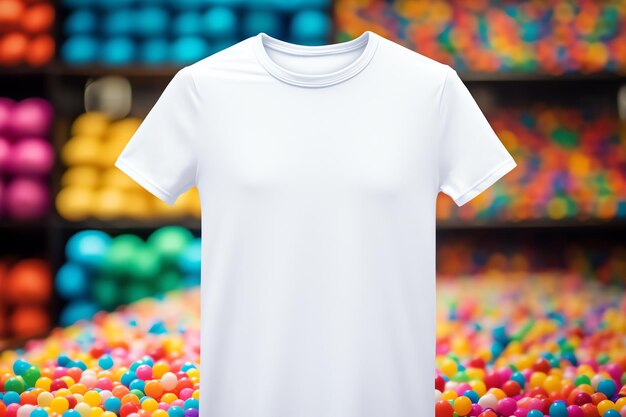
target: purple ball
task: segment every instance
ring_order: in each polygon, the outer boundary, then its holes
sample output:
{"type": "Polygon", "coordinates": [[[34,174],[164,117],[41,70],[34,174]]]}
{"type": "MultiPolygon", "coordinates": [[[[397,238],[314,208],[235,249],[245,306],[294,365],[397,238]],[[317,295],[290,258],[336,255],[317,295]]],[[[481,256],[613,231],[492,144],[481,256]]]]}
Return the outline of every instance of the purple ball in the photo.
{"type": "Polygon", "coordinates": [[[19,177],[12,180],[6,187],[4,201],[4,208],[9,217],[22,220],[39,218],[46,214],[49,208],[50,200],[49,188],[41,180],[25,177],[19,177]]]}
{"type": "Polygon", "coordinates": [[[198,417],[199,413],[199,410],[197,409],[191,408],[184,411],[184,417],[198,417]]]}
{"type": "Polygon", "coordinates": [[[47,175],[52,168],[54,161],[54,152],[51,143],[47,140],[36,137],[28,137],[17,141],[12,147],[9,162],[11,171],[16,174],[37,175],[47,175]]]}
{"type": "Polygon", "coordinates": [[[12,112],[16,103],[14,100],[6,97],[0,97],[0,135],[6,135],[10,133],[11,129],[11,122],[12,112]]]}
{"type": "Polygon", "coordinates": [[[14,136],[18,137],[31,136],[37,136],[44,137],[48,136],[52,122],[53,110],[51,104],[46,100],[41,98],[33,97],[19,101],[15,106],[12,113],[11,126],[11,130],[14,136]]]}
{"type": "Polygon", "coordinates": [[[0,136],[0,173],[7,173],[10,169],[10,158],[12,146],[10,142],[6,137],[0,136]]]}

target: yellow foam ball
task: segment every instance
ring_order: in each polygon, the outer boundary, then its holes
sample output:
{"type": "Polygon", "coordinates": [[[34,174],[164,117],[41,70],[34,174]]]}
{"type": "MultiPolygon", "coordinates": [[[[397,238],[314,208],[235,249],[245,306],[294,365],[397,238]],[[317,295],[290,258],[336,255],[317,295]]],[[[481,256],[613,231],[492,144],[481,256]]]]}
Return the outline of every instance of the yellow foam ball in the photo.
{"type": "Polygon", "coordinates": [[[102,417],[118,417],[116,413],[109,411],[105,411],[99,416],[102,417]]]}
{"type": "Polygon", "coordinates": [[[155,399],[151,398],[146,398],[141,404],[141,408],[146,411],[153,412],[159,408],[158,402],[155,399]]]}
{"type": "Polygon", "coordinates": [[[109,128],[110,122],[110,118],[105,112],[89,111],[78,116],[73,122],[70,129],[73,136],[84,135],[98,137],[102,137],[109,128]]]}
{"type": "Polygon", "coordinates": [[[59,388],[55,393],[55,397],[67,396],[72,395],[71,391],[67,388],[59,388]]]}
{"type": "Polygon", "coordinates": [[[118,168],[114,166],[101,170],[100,180],[100,184],[104,187],[109,187],[118,188],[124,190],[135,190],[139,185],[127,175],[118,168]]]}
{"type": "Polygon", "coordinates": [[[104,412],[104,411],[102,408],[98,407],[92,407],[90,412],[89,417],[101,417],[104,412]]]}
{"type": "Polygon", "coordinates": [[[100,170],[92,166],[86,165],[80,165],[68,168],[63,174],[60,182],[62,187],[73,186],[79,186],[95,188],[100,185],[100,170]]]}
{"type": "Polygon", "coordinates": [[[97,219],[108,220],[113,219],[121,216],[126,209],[125,204],[126,204],[124,191],[118,189],[109,187],[110,188],[103,188],[96,191],[95,200],[92,209],[93,214],[97,219]]]}
{"type": "Polygon", "coordinates": [[[458,370],[458,367],[457,362],[450,358],[443,358],[441,362],[440,371],[445,375],[451,378],[451,377],[455,375],[458,370]]]}
{"type": "Polygon", "coordinates": [[[197,400],[199,400],[199,390],[194,390],[193,394],[192,395],[193,398],[197,400]]]}
{"type": "Polygon", "coordinates": [[[544,372],[538,371],[536,371],[531,374],[531,376],[529,380],[529,387],[533,388],[536,387],[542,386],[543,382],[546,380],[547,376],[544,372]]]}
{"type": "Polygon", "coordinates": [[[113,167],[116,161],[128,143],[128,138],[114,138],[116,139],[107,140],[103,142],[102,146],[102,150],[101,157],[99,160],[99,166],[103,168],[109,168],[113,167]]]}
{"type": "Polygon", "coordinates": [[[156,410],[152,413],[152,417],[168,417],[168,412],[162,409],[157,409],[159,410],[156,410]]]}
{"type": "Polygon", "coordinates": [[[166,402],[164,403],[170,404],[179,398],[174,394],[172,393],[166,393],[164,394],[163,394],[160,400],[162,402],[166,402]]]}
{"type": "Polygon", "coordinates": [[[151,208],[150,199],[146,198],[145,194],[129,191],[125,191],[124,196],[126,203],[124,210],[122,214],[127,217],[139,220],[144,220],[147,218],[151,217],[151,208]]]}
{"type": "Polygon", "coordinates": [[[613,410],[620,411],[616,409],[615,404],[613,401],[607,399],[599,402],[596,407],[600,416],[604,416],[605,413],[609,410],[613,410]]]}
{"type": "Polygon", "coordinates": [[[468,382],[468,383],[472,389],[473,390],[481,397],[485,394],[486,394],[487,390],[485,383],[481,380],[473,380],[468,382]]]}
{"type": "Polygon", "coordinates": [[[39,388],[45,391],[50,391],[51,382],[52,382],[51,378],[47,377],[39,377],[35,384],[35,388],[39,388]]]}
{"type": "Polygon", "coordinates": [[[458,396],[458,395],[455,391],[451,390],[445,390],[442,394],[441,399],[444,400],[453,400],[457,398],[458,396]]]}
{"type": "Polygon", "coordinates": [[[490,393],[495,396],[498,400],[500,400],[506,397],[507,397],[506,393],[501,389],[493,387],[488,390],[488,393],[490,393]]]}
{"type": "Polygon", "coordinates": [[[108,127],[105,133],[105,137],[109,140],[115,140],[119,138],[124,138],[127,142],[136,131],[142,123],[143,119],[135,117],[128,117],[114,121],[108,125],[108,127]]]}
{"type": "Polygon", "coordinates": [[[553,375],[549,376],[544,380],[542,385],[545,390],[549,393],[555,392],[561,389],[561,381],[560,377],[552,376],[553,375]]]}
{"type": "Polygon", "coordinates": [[[83,397],[83,401],[92,407],[94,407],[100,405],[101,401],[101,397],[98,391],[90,390],[85,393],[83,397]]]}
{"type": "Polygon", "coordinates": [[[59,397],[55,397],[51,402],[49,406],[52,411],[60,414],[64,412],[69,409],[69,402],[66,397],[61,396],[59,397]]]}
{"type": "Polygon", "coordinates": [[[69,139],[63,146],[61,150],[61,158],[64,163],[69,166],[82,165],[88,165],[99,166],[100,164],[99,160],[102,152],[102,142],[99,138],[91,136],[76,136],[69,139]]]}
{"type": "Polygon", "coordinates": [[[82,220],[88,217],[92,214],[92,204],[94,203],[95,193],[91,188],[76,186],[71,186],[61,189],[55,198],[55,202],[57,210],[62,217],[68,220],[75,221],[82,220]]]}
{"type": "Polygon", "coordinates": [[[470,412],[472,409],[472,403],[470,399],[465,396],[461,396],[454,400],[454,402],[453,407],[455,412],[457,413],[461,416],[467,416],[470,412]]]}
{"type": "Polygon", "coordinates": [[[157,361],[154,365],[152,370],[153,372],[153,377],[156,379],[160,379],[166,372],[170,371],[170,367],[169,366],[166,362],[162,361],[157,361]]]}

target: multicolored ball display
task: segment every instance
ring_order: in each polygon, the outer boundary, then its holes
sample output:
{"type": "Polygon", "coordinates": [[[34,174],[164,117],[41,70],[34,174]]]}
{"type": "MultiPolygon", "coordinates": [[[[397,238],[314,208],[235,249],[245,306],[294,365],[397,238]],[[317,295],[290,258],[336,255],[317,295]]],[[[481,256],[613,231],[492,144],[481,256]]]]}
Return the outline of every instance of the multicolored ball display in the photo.
{"type": "Polygon", "coordinates": [[[65,247],[66,261],[56,273],[54,284],[56,292],[61,298],[67,301],[61,312],[60,321],[61,325],[68,325],[82,319],[90,319],[98,310],[111,310],[122,304],[128,304],[143,298],[166,293],[180,288],[199,285],[201,264],[201,239],[185,228],[177,226],[164,226],[153,231],[145,240],[135,234],[125,233],[114,236],[99,230],[83,230],[71,235],[65,247]]]}
{"type": "Polygon", "coordinates": [[[139,220],[189,217],[195,219],[200,218],[200,201],[197,188],[192,188],[179,197],[174,206],[169,206],[143,188],[114,165],[115,161],[143,120],[135,117],[120,119],[113,119],[104,112],[91,111],[82,114],[75,119],[71,127],[70,138],[63,146],[60,157],[67,167],[61,179],[61,189],[55,198],[55,202],[58,213],[67,220],[76,221],[92,218],[103,220],[123,218],[139,220]]]}
{"type": "Polygon", "coordinates": [[[339,40],[349,39],[359,35],[366,29],[372,29],[384,36],[437,61],[447,63],[459,71],[544,73],[554,75],[572,72],[589,73],[606,71],[623,73],[626,69],[626,8],[622,0],[598,1],[573,1],[569,0],[508,2],[493,0],[469,2],[465,1],[428,1],[336,0],[334,8],[339,40]]]}

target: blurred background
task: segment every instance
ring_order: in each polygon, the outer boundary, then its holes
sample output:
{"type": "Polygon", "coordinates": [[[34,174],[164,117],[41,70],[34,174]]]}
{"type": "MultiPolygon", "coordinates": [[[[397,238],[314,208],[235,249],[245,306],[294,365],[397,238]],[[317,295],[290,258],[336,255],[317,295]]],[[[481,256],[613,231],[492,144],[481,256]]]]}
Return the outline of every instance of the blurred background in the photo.
{"type": "MultiPolygon", "coordinates": [[[[103,371],[149,354],[168,362],[168,369],[187,371],[188,379],[197,385],[200,260],[200,206],[196,189],[191,189],[172,208],[146,192],[112,164],[177,70],[260,32],[294,43],[314,45],[348,41],[368,29],[456,69],[519,167],[460,209],[446,194],[437,196],[438,335],[438,399],[448,400],[456,415],[470,415],[455,398],[469,389],[478,395],[470,402],[497,409],[505,398],[519,395],[522,388],[542,391],[554,401],[569,386],[597,397],[591,403],[600,415],[618,407],[619,390],[626,382],[626,301],[624,295],[626,277],[626,1],[601,1],[199,0],[0,0],[0,412],[14,402],[6,391],[22,393],[36,386],[38,378],[23,376],[28,369],[40,376],[59,365],[103,371]],[[517,389],[492,393],[508,381],[517,381],[517,389]],[[13,366],[20,357],[27,365],[13,366]]],[[[438,404],[438,416],[452,415],[446,405],[438,404]]]]}

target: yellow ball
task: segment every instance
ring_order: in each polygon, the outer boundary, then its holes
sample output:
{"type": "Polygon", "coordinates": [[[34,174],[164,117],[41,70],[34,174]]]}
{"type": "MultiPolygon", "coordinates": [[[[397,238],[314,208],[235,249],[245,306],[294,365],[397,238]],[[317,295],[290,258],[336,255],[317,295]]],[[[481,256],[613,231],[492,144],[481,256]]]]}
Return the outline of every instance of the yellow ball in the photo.
{"type": "Polygon", "coordinates": [[[152,417],[168,417],[168,413],[165,410],[161,409],[157,409],[159,410],[155,410],[152,414],[152,417]]]}
{"type": "Polygon", "coordinates": [[[109,411],[105,411],[99,416],[102,417],[118,417],[116,413],[109,411]]]}
{"type": "Polygon", "coordinates": [[[110,187],[108,188],[102,188],[96,192],[95,201],[92,207],[92,213],[97,219],[108,220],[113,219],[121,216],[126,209],[126,201],[124,192],[115,188],[110,187]]]}
{"type": "Polygon", "coordinates": [[[74,186],[80,186],[94,188],[100,185],[100,170],[92,166],[86,165],[77,166],[71,167],[62,174],[61,181],[61,187],[74,186]]]}
{"type": "Polygon", "coordinates": [[[613,410],[620,411],[615,408],[615,403],[614,403],[610,400],[606,399],[601,401],[597,404],[597,409],[600,415],[600,416],[604,416],[605,413],[609,410],[613,410]]]}
{"type": "Polygon", "coordinates": [[[90,390],[85,393],[83,398],[83,402],[87,403],[89,406],[94,407],[99,406],[101,402],[101,397],[98,391],[96,391],[90,390]]]}
{"type": "Polygon", "coordinates": [[[42,407],[46,407],[49,406],[54,398],[53,394],[47,391],[44,391],[37,396],[37,404],[42,407]]]}
{"type": "Polygon", "coordinates": [[[59,388],[55,393],[55,397],[67,396],[72,394],[70,390],[67,388],[59,388]]]}
{"type": "Polygon", "coordinates": [[[157,361],[154,365],[152,370],[153,372],[153,378],[158,379],[160,379],[164,374],[170,370],[169,366],[166,362],[162,361],[157,361]]]}
{"type": "Polygon", "coordinates": [[[92,407],[90,412],[89,417],[101,417],[104,412],[104,411],[102,408],[98,407],[92,407]]]}
{"type": "Polygon", "coordinates": [[[92,214],[92,204],[94,203],[95,193],[91,188],[76,186],[70,186],[60,190],[55,199],[56,206],[57,210],[62,217],[68,220],[75,221],[82,220],[88,217],[92,214]]]}
{"type": "Polygon", "coordinates": [[[163,394],[160,400],[162,402],[166,402],[164,403],[170,404],[178,398],[175,394],[171,393],[167,393],[163,394]]]}
{"type": "Polygon", "coordinates": [[[555,376],[548,376],[543,382],[543,388],[549,393],[555,392],[561,389],[561,379],[555,376]]]}
{"type": "Polygon", "coordinates": [[[495,396],[498,400],[500,400],[508,396],[504,392],[504,391],[498,388],[493,387],[488,390],[488,393],[490,393],[495,396]]]}
{"type": "Polygon", "coordinates": [[[451,377],[455,375],[458,370],[458,367],[457,362],[450,358],[443,358],[441,363],[440,370],[443,374],[451,378],[451,377]]]}
{"type": "Polygon", "coordinates": [[[50,378],[46,377],[39,377],[35,384],[35,388],[39,388],[45,391],[50,391],[50,388],[52,380],[50,378]]]}
{"type": "Polygon", "coordinates": [[[109,168],[113,167],[116,161],[128,143],[129,139],[125,137],[118,138],[120,137],[108,140],[105,140],[102,145],[102,150],[101,157],[99,160],[99,166],[103,168],[109,168]]]}
{"type": "Polygon", "coordinates": [[[124,196],[126,203],[122,214],[123,216],[139,220],[144,220],[147,218],[151,217],[151,207],[150,199],[145,196],[145,194],[131,191],[125,191],[124,196]]]}
{"type": "Polygon", "coordinates": [[[192,395],[193,398],[197,400],[199,400],[199,390],[195,390],[192,395]]]}
{"type": "Polygon", "coordinates": [[[468,382],[468,383],[472,389],[473,390],[477,393],[479,397],[481,397],[486,394],[487,390],[485,383],[481,380],[473,380],[468,382]]]}
{"type": "Polygon", "coordinates": [[[547,376],[544,372],[537,371],[532,373],[530,378],[529,381],[529,386],[532,388],[542,386],[543,382],[546,380],[547,376]]]}
{"type": "Polygon", "coordinates": [[[141,408],[146,411],[153,412],[159,408],[158,403],[155,399],[151,398],[149,398],[144,400],[141,404],[141,408]]]}
{"type": "Polygon", "coordinates": [[[102,137],[109,128],[110,121],[110,117],[103,112],[91,111],[82,114],[77,117],[72,124],[71,129],[71,133],[73,136],[82,135],[86,135],[98,137],[102,137]]]}
{"type": "Polygon", "coordinates": [[[467,416],[470,412],[472,409],[472,404],[471,400],[467,397],[465,396],[461,396],[454,400],[454,406],[453,404],[454,411],[460,415],[461,416],[467,416]]]}
{"type": "Polygon", "coordinates": [[[69,409],[69,402],[66,398],[61,396],[62,397],[56,397],[51,401],[50,405],[50,409],[55,412],[60,414],[64,412],[69,409]]]}
{"type": "Polygon", "coordinates": [[[81,416],[82,417],[89,417],[91,412],[91,406],[88,404],[84,402],[78,402],[74,408],[81,416]]]}
{"type": "Polygon", "coordinates": [[[99,162],[102,152],[102,143],[99,138],[90,136],[77,136],[69,139],[64,145],[61,150],[61,158],[64,163],[69,166],[84,165],[88,165],[99,166],[100,162],[99,162]]]}
{"type": "Polygon", "coordinates": [[[453,400],[457,398],[458,396],[456,392],[452,390],[445,390],[442,394],[442,400],[453,400]]]}
{"type": "Polygon", "coordinates": [[[142,123],[143,119],[135,117],[128,117],[123,119],[117,120],[111,123],[105,133],[106,138],[109,140],[115,140],[119,138],[124,138],[127,142],[136,131],[142,123]]]}

